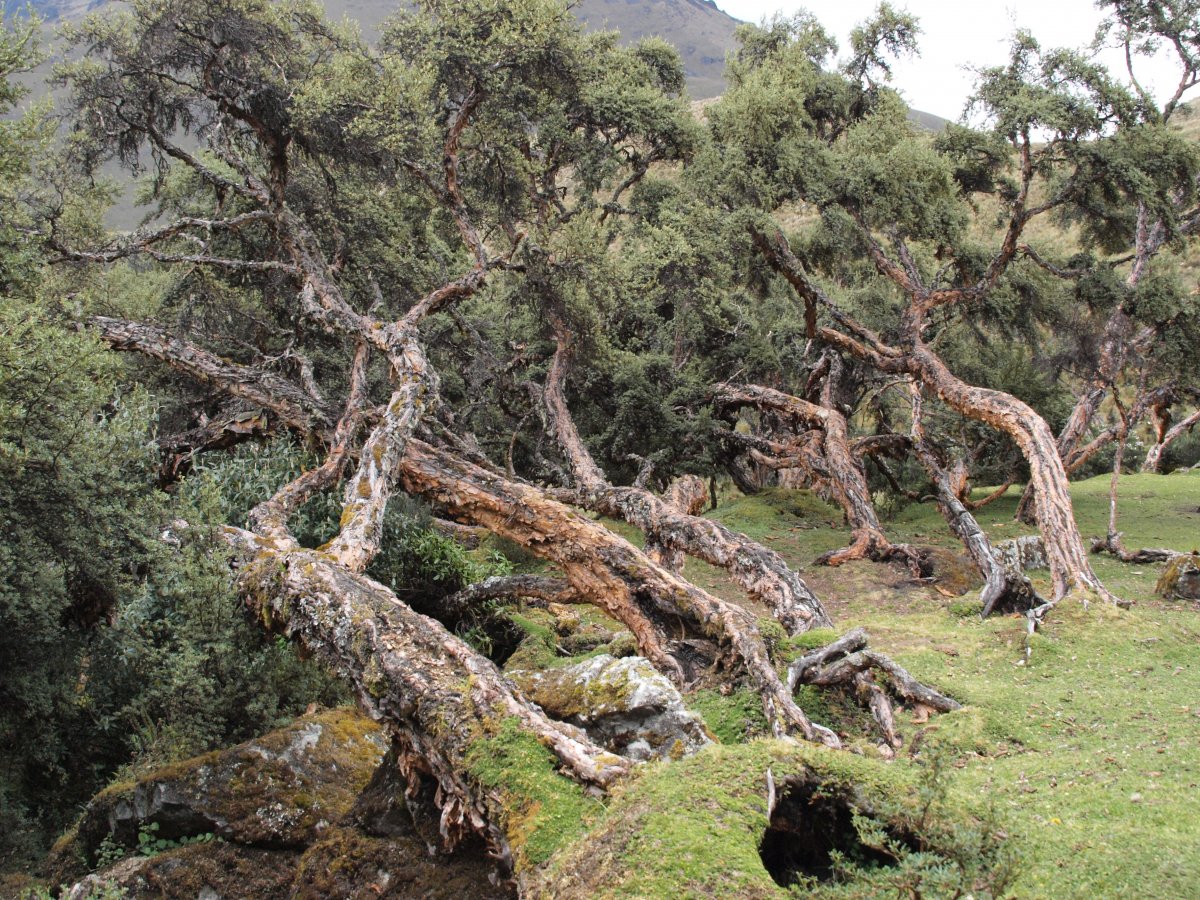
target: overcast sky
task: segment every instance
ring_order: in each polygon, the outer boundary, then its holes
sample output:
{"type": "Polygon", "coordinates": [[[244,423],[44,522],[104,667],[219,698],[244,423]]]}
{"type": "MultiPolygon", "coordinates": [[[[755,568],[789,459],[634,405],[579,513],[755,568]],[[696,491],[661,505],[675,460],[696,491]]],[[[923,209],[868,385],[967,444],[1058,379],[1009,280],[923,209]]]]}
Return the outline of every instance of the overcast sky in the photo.
{"type": "MultiPolygon", "coordinates": [[[[1102,17],[1091,0],[892,0],[894,8],[906,10],[919,18],[923,33],[920,40],[921,57],[896,64],[893,82],[913,108],[950,118],[959,117],[974,79],[966,67],[998,64],[1006,59],[1007,39],[1017,27],[1028,28],[1044,46],[1081,46],[1089,44],[1102,17]]],[[[756,22],[776,12],[789,14],[804,7],[812,11],[844,48],[851,29],[877,9],[878,0],[715,0],[718,6],[739,19],[756,22]]],[[[1178,80],[1178,72],[1164,59],[1142,63],[1138,79],[1152,84],[1157,93],[1169,96],[1178,80]]],[[[1123,54],[1110,52],[1103,57],[1108,64],[1124,71],[1123,54]]]]}

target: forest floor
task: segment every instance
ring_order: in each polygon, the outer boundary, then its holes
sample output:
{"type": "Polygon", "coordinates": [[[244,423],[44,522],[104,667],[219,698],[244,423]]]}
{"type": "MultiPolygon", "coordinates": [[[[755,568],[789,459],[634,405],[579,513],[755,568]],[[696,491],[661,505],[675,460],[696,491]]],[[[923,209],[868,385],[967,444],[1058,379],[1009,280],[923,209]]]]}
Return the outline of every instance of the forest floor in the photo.
{"type": "MultiPolygon", "coordinates": [[[[683,760],[643,764],[602,801],[556,773],[555,761],[535,739],[512,727],[482,741],[470,764],[479,780],[518,799],[511,813],[521,820],[531,895],[561,898],[726,898],[955,896],[927,882],[916,891],[881,867],[845,883],[811,881],[787,890],[772,879],[759,852],[768,828],[768,784],[816,783],[819,797],[860,797],[876,815],[904,814],[927,803],[935,769],[946,794],[930,822],[970,843],[970,831],[1001,829],[1017,873],[1003,897],[1193,897],[1200,887],[1200,602],[1166,601],[1153,595],[1160,567],[1127,565],[1106,557],[1093,558],[1097,572],[1111,589],[1134,604],[1127,610],[1069,600],[1051,613],[1025,661],[1025,619],[1019,615],[980,620],[977,586],[968,588],[966,558],[936,585],[913,581],[902,568],[860,561],[837,568],[811,566],[811,560],[849,539],[837,510],[805,491],[769,490],[757,495],[726,497],[710,515],[780,551],[826,603],[837,628],[788,638],[762,608],[753,610],[781,665],[859,625],[869,631],[871,647],[889,655],[919,679],[964,703],[964,709],[924,720],[898,709],[902,746],[890,762],[880,752],[871,717],[848,697],[802,685],[797,699],[813,719],[844,734],[850,751],[768,739],[758,695],[746,688],[731,689],[720,672],[686,696],[718,741],[683,760]]],[[[1131,475],[1121,480],[1121,522],[1127,546],[1196,550],[1200,542],[1200,477],[1200,471],[1166,476],[1131,475]]],[[[960,551],[931,503],[903,508],[885,524],[891,539],[940,549],[951,562],[960,551]]],[[[1107,524],[1108,476],[1072,484],[1076,514],[1085,537],[1102,535],[1107,524]]],[[[1012,521],[1019,490],[977,513],[994,541],[1031,532],[1012,521]]],[[[686,573],[695,583],[739,603],[744,597],[720,570],[689,561],[686,573]]],[[[832,848],[852,848],[853,826],[809,807],[808,815],[832,848]]],[[[1048,594],[1046,572],[1031,572],[1038,589],[1048,594]]],[[[623,524],[608,523],[637,543],[641,536],[623,524]]],[[[546,665],[563,665],[579,658],[552,655],[546,665]]],[[[532,558],[513,552],[521,568],[537,566],[532,558]]],[[[578,607],[580,618],[601,616],[591,608],[578,607]]]]}
{"type": "MultiPolygon", "coordinates": [[[[907,753],[914,740],[937,743],[950,753],[950,795],[975,808],[990,804],[1000,816],[1020,864],[1014,897],[1195,897],[1200,878],[1200,603],[1162,600],[1153,594],[1160,567],[1126,565],[1108,557],[1094,557],[1095,570],[1112,590],[1135,604],[1128,610],[1069,602],[1052,612],[1032,643],[1032,659],[1024,664],[1025,619],[1019,615],[980,621],[976,589],[955,597],[910,580],[899,568],[860,561],[835,569],[808,565],[816,556],[847,541],[838,512],[806,492],[776,490],[723,501],[711,515],[783,553],[827,604],[840,634],[857,625],[869,630],[872,647],[892,656],[920,679],[956,697],[966,708],[921,724],[902,714],[905,748],[889,766],[902,781],[916,766],[907,753]]],[[[1200,548],[1200,472],[1167,476],[1133,475],[1121,479],[1120,523],[1128,548],[1167,547],[1185,552],[1200,548]]],[[[753,696],[702,691],[689,698],[724,744],[693,764],[736,780],[730,768],[757,755],[752,746],[778,744],[755,739],[761,720],[753,696]]],[[[659,837],[639,851],[663,878],[663,890],[690,884],[715,888],[704,836],[690,833],[683,819],[649,830],[659,837]]],[[[904,508],[886,525],[893,540],[958,550],[931,503],[904,508]]],[[[1104,476],[1071,485],[1076,514],[1084,536],[1102,536],[1106,529],[1109,477],[1104,476]]],[[[1013,523],[1018,489],[977,514],[994,541],[1032,532],[1013,523]]],[[[696,797],[697,777],[671,779],[666,767],[633,793],[669,807],[672,781],[696,797]]],[[[732,600],[741,597],[720,571],[689,561],[686,573],[694,582],[732,600]]],[[[837,727],[843,714],[814,693],[799,698],[815,720],[837,727]]],[[[809,636],[780,655],[790,659],[831,634],[809,636]]],[[[1032,572],[1036,585],[1048,594],[1046,572],[1032,572]]],[[[634,892],[654,895],[654,886],[642,881],[634,892]]],[[[725,888],[740,891],[736,877],[725,888]]]]}

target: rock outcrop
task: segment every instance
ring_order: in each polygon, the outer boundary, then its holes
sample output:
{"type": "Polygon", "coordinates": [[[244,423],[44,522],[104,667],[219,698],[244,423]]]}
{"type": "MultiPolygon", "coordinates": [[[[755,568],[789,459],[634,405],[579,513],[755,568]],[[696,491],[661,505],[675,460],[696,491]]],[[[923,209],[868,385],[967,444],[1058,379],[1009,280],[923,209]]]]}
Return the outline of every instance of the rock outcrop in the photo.
{"type": "Polygon", "coordinates": [[[440,855],[437,846],[437,824],[416,790],[412,801],[381,728],[353,710],[339,709],[301,718],[286,728],[232,748],[170,765],[135,780],[111,786],[92,799],[75,831],[56,846],[48,873],[53,884],[76,882],[65,896],[85,898],[110,884],[131,898],[331,898],[499,898],[512,896],[508,887],[495,882],[495,865],[480,842],[464,844],[453,855],[440,855]],[[138,840],[150,830],[164,845],[145,856],[138,840]],[[87,876],[87,870],[122,853],[130,854],[87,876]]]}
{"type": "Polygon", "coordinates": [[[997,542],[993,546],[993,551],[997,559],[1005,569],[1014,574],[1019,574],[1032,570],[1050,568],[1043,539],[1037,535],[1030,535],[997,542]]]}

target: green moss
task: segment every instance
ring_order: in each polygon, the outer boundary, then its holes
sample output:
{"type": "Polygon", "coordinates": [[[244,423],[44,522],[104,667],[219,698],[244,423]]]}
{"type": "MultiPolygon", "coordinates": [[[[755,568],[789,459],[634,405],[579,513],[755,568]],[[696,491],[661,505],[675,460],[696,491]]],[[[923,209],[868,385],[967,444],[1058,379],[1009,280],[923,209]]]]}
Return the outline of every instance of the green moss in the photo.
{"type": "Polygon", "coordinates": [[[828,645],[838,638],[842,632],[831,628],[818,628],[803,633],[788,637],[781,643],[779,648],[781,652],[792,657],[798,657],[809,651],[828,645]]]}
{"type": "Polygon", "coordinates": [[[788,638],[786,630],[774,618],[759,618],[756,623],[761,636],[768,650],[772,655],[776,653],[778,649],[784,645],[788,638]]]}
{"type": "Polygon", "coordinates": [[[470,775],[483,785],[504,795],[508,818],[502,825],[511,843],[518,872],[541,865],[559,849],[577,838],[604,814],[604,806],[585,794],[579,785],[557,772],[555,757],[534,738],[521,730],[515,719],[505,719],[493,734],[478,739],[472,746],[468,759],[470,775]]]}
{"type": "Polygon", "coordinates": [[[511,611],[507,613],[508,619],[526,635],[505,665],[508,670],[542,669],[552,664],[558,659],[557,646],[557,636],[554,617],[547,611],[532,609],[523,612],[511,611]]]}
{"type": "Polygon", "coordinates": [[[693,692],[686,698],[687,706],[700,714],[709,730],[722,744],[742,743],[753,737],[765,734],[768,728],[760,697],[754,692],[746,689],[735,690],[728,694],[713,690],[704,689],[693,692]]]}
{"type": "MultiPolygon", "coordinates": [[[[979,620],[976,592],[950,601],[930,586],[904,584],[893,567],[866,562],[802,572],[819,597],[828,598],[839,628],[786,639],[777,651],[784,660],[826,643],[855,625],[867,628],[874,648],[893,657],[915,675],[966,704],[964,710],[918,722],[910,710],[896,711],[904,745],[895,764],[844,754],[820,754],[862,788],[892,797],[913,783],[911,752],[939,747],[954,761],[947,774],[949,801],[957,806],[989,797],[1004,815],[1021,863],[1015,896],[1189,896],[1200,881],[1200,819],[1194,815],[1200,710],[1200,616],[1191,608],[1153,596],[1160,566],[1130,566],[1105,557],[1091,558],[1104,583],[1137,605],[1126,613],[1093,601],[1087,611],[1075,600],[1057,607],[1033,642],[1032,664],[1020,665],[1025,634],[1020,616],[979,620]]],[[[686,698],[722,743],[692,758],[650,767],[613,800],[608,816],[577,844],[563,849],[546,867],[544,893],[552,896],[571,872],[596,870],[588,886],[602,896],[780,896],[756,857],[765,817],[765,770],[783,778],[791,751],[774,742],[749,740],[762,729],[761,707],[751,691],[698,691],[686,698]]],[[[1123,477],[1120,525],[1128,547],[1162,546],[1191,551],[1200,533],[1200,474],[1123,477]]],[[[797,568],[847,539],[836,513],[819,518],[820,504],[800,496],[789,510],[787,492],[770,492],[721,505],[714,517],[761,538],[797,568]]],[[[959,550],[933,505],[913,505],[887,526],[894,540],[959,550]]],[[[1106,531],[1108,478],[1073,484],[1074,507],[1085,538],[1106,531]]],[[[1012,521],[1019,490],[976,513],[994,541],[1031,532],[1012,521]]],[[[833,695],[803,691],[799,701],[814,719],[836,724],[841,702],[833,695]]],[[[740,596],[722,573],[689,564],[688,576],[727,598],[740,596]]],[[[1046,572],[1034,573],[1039,590],[1048,591],[1046,572]]]]}
{"type": "Polygon", "coordinates": [[[982,614],[983,602],[976,597],[974,598],[953,601],[947,606],[947,610],[950,615],[962,618],[976,617],[982,614]]]}
{"type": "Polygon", "coordinates": [[[544,875],[544,893],[554,896],[559,878],[608,897],[717,897],[761,898],[785,896],[763,867],[757,848],[767,827],[766,774],[769,768],[777,784],[791,774],[817,777],[831,789],[860,795],[867,804],[881,797],[904,797],[912,794],[913,777],[907,767],[887,765],[847,753],[769,740],[759,740],[736,746],[713,745],[681,761],[648,765],[611,806],[607,817],[580,842],[554,859],[544,875]]]}

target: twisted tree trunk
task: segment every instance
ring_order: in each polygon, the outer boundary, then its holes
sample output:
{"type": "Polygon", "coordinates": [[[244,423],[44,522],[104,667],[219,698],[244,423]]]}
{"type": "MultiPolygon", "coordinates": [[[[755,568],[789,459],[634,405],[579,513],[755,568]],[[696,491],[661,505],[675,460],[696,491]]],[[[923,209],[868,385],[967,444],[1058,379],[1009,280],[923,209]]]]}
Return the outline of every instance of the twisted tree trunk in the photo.
{"type": "MultiPolygon", "coordinates": [[[[703,480],[696,475],[684,475],[672,481],[663,498],[666,504],[685,515],[694,517],[699,515],[704,511],[709,499],[708,489],[703,480]]],[[[662,543],[656,532],[648,532],[644,548],[651,559],[665,568],[678,574],[683,572],[686,556],[680,548],[662,543]]]]}
{"type": "Polygon", "coordinates": [[[905,358],[906,365],[920,381],[952,408],[969,417],[990,425],[1007,434],[1018,446],[1030,465],[1031,479],[1039,499],[1036,512],[1039,530],[1045,544],[1053,586],[1053,598],[1056,602],[1077,588],[1116,601],[1093,572],[1074,516],[1067,477],[1053,434],[1042,418],[1026,404],[1003,392],[968,385],[953,375],[937,355],[919,341],[905,358]]]}
{"type": "Polygon", "coordinates": [[[820,436],[817,441],[802,440],[793,446],[789,455],[780,458],[778,463],[805,470],[811,485],[819,489],[824,487],[843,511],[852,530],[852,543],[847,547],[827,553],[818,558],[817,563],[835,566],[856,559],[868,558],[876,561],[901,560],[918,574],[921,567],[919,554],[909,546],[893,544],[886,536],[873,505],[865,473],[860,462],[851,449],[848,424],[844,415],[834,407],[826,390],[825,402],[819,405],[763,386],[722,384],[713,389],[714,399],[723,404],[733,406],[749,406],[773,412],[793,421],[816,429],[820,436]]]}
{"type": "Polygon", "coordinates": [[[911,389],[913,400],[911,435],[913,451],[935,485],[939,510],[951,531],[960,539],[984,579],[985,584],[981,594],[982,608],[981,615],[986,618],[994,612],[1013,610],[1023,611],[1040,606],[1043,602],[1027,578],[1019,572],[1011,571],[999,562],[986,535],[959,495],[949,474],[939,461],[936,454],[926,439],[922,422],[922,407],[920,389],[914,384],[911,389]]]}
{"type": "Polygon", "coordinates": [[[521,544],[535,554],[559,564],[571,589],[628,626],[642,644],[642,653],[664,671],[682,677],[677,663],[664,651],[659,631],[652,623],[679,621],[697,624],[710,638],[727,644],[747,672],[762,700],[772,732],[781,737],[793,734],[835,746],[840,743],[832,732],[811,722],[791,697],[772,665],[766,646],[752,616],[741,608],[718,599],[658,565],[623,538],[528,485],[508,479],[417,440],[412,440],[401,466],[400,479],[404,489],[444,509],[449,515],[480,525],[521,544]],[[639,635],[631,624],[645,631],[639,635]]]}
{"type": "Polygon", "coordinates": [[[1141,469],[1143,472],[1158,473],[1161,465],[1162,456],[1168,447],[1186,433],[1190,433],[1200,421],[1200,408],[1166,430],[1148,452],[1141,469]]]}

